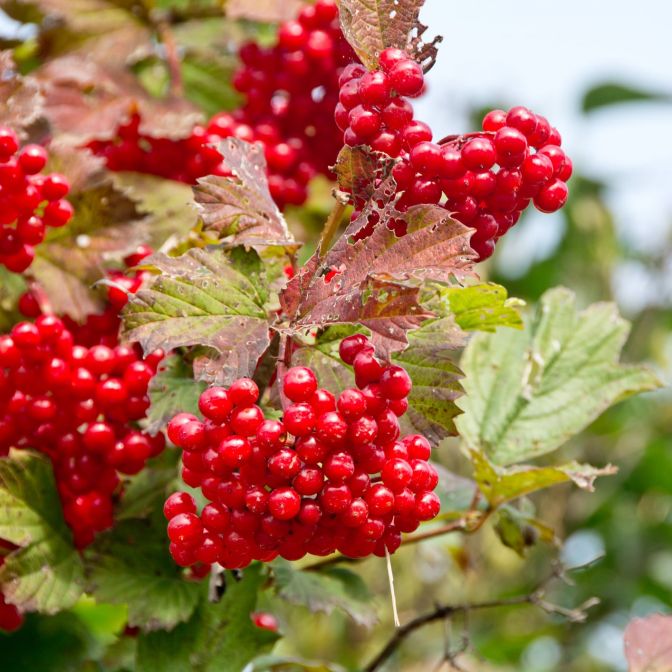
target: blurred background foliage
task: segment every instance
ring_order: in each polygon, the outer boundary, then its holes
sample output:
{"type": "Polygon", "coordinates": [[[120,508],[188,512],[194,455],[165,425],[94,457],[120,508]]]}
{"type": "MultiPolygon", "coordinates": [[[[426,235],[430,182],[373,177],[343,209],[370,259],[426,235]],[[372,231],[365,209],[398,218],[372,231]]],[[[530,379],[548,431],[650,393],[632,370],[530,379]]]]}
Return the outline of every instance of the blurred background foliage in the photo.
{"type": "MultiPolygon", "coordinates": [[[[621,35],[647,32],[624,2],[583,13],[584,3],[568,2],[558,17],[528,1],[502,7],[511,22],[500,23],[493,1],[466,3],[428,0],[424,17],[432,31],[446,35],[437,67],[429,76],[430,89],[419,110],[436,129],[460,132],[447,124],[477,125],[485,107],[527,104],[559,125],[576,165],[569,204],[557,217],[526,215],[482,271],[484,277],[507,286],[510,294],[532,304],[549,288],[563,284],[578,293],[580,305],[614,299],[633,325],[625,359],[651,362],[667,382],[672,371],[672,205],[671,193],[672,81],[655,55],[639,36],[623,59],[605,60],[603,54],[625,49],[621,35]],[[506,35],[513,24],[527,37],[520,81],[511,65],[519,53],[497,58],[503,44],[488,39],[506,35]],[[461,34],[474,26],[470,14],[479,10],[488,26],[478,38],[461,34]],[[549,21],[575,31],[549,36],[549,21]],[[490,77],[477,79],[486,68],[490,77]]],[[[548,597],[565,606],[575,606],[594,596],[601,598],[586,624],[572,624],[529,607],[503,608],[428,626],[414,634],[385,668],[413,672],[453,669],[445,654],[461,650],[468,636],[467,651],[456,659],[462,670],[539,672],[603,672],[626,669],[622,648],[622,630],[631,617],[672,610],[672,395],[665,389],[617,405],[561,450],[563,458],[619,465],[618,476],[600,480],[593,495],[564,484],[533,497],[538,517],[552,523],[563,547],[538,543],[522,557],[502,545],[489,523],[476,536],[451,535],[401,549],[393,558],[401,622],[432,608],[436,602],[456,603],[529,592],[544,578],[554,557],[580,569],[572,572],[573,586],[555,583],[548,597]]],[[[24,629],[10,638],[0,632],[0,661],[14,661],[7,671],[130,670],[134,644],[133,633],[124,630],[125,608],[81,602],[73,611],[50,617],[28,615],[24,629]]],[[[335,662],[336,667],[299,667],[260,660],[257,670],[354,669],[378,651],[393,629],[387,581],[382,561],[374,557],[358,566],[375,599],[381,622],[371,630],[354,625],[344,614],[313,614],[274,598],[262,606],[278,615],[284,635],[275,649],[277,655],[335,662]]],[[[185,22],[178,37],[186,48],[185,82],[191,99],[207,113],[236,105],[233,92],[225,81],[232,66],[228,43],[250,34],[272,35],[272,27],[247,24],[232,30],[223,19],[209,18],[197,24],[185,22]]],[[[309,244],[316,239],[329,202],[329,185],[317,181],[310,204],[289,216],[309,244]]],[[[5,18],[0,21],[5,46],[17,46],[26,70],[38,51],[27,26],[16,26],[5,18]]],[[[147,88],[160,94],[167,81],[164,67],[150,55],[136,62],[136,71],[147,88]]],[[[436,459],[451,470],[468,475],[468,463],[460,456],[456,440],[440,446],[436,459]]],[[[654,32],[658,29],[656,2],[646,2],[652,11],[646,15],[654,32]]]]}

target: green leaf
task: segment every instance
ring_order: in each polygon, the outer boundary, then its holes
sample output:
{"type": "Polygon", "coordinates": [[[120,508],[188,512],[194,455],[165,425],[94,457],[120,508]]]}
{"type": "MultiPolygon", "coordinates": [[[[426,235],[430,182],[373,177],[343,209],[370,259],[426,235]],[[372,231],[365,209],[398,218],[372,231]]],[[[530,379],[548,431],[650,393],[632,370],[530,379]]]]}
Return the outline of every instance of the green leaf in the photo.
{"type": "Polygon", "coordinates": [[[585,112],[591,112],[602,107],[627,103],[638,102],[672,102],[672,95],[659,91],[646,90],[639,88],[615,82],[605,82],[590,89],[584,94],[582,102],[582,110],[585,112]]]}
{"type": "Polygon", "coordinates": [[[21,275],[10,271],[3,265],[0,265],[0,330],[4,333],[8,332],[14,324],[25,318],[18,312],[17,303],[22,293],[26,291],[27,285],[25,278],[21,275]]]}
{"type": "Polygon", "coordinates": [[[177,482],[178,474],[179,451],[168,449],[159,456],[148,462],[147,467],[138,474],[129,478],[125,485],[120,503],[115,512],[115,520],[121,520],[145,517],[162,509],[164,501],[169,493],[174,490],[177,482]]]}
{"type": "Polygon", "coordinates": [[[190,620],[177,626],[169,632],[157,631],[140,636],[138,643],[137,668],[143,672],[221,672],[225,670],[238,671],[243,670],[249,661],[270,648],[278,636],[274,633],[255,627],[249,616],[255,610],[258,594],[266,578],[261,572],[261,565],[255,564],[244,570],[243,579],[237,582],[227,573],[227,587],[220,602],[215,604],[203,601],[190,620]]]}
{"type": "Polygon", "coordinates": [[[115,172],[112,176],[113,181],[124,193],[135,201],[145,216],[143,223],[146,234],[144,241],[156,248],[163,246],[170,237],[181,238],[187,235],[196,223],[196,217],[193,207],[193,194],[190,186],[175,181],[152,175],[132,172],[115,172]]]}
{"type": "Polygon", "coordinates": [[[590,491],[594,491],[594,482],[597,477],[616,474],[617,469],[610,465],[600,468],[574,462],[558,466],[540,467],[529,466],[497,467],[491,463],[483,453],[471,449],[470,458],[474,467],[474,477],[482,492],[493,508],[504,503],[561,483],[572,482],[579,487],[590,491]]]}
{"type": "Polygon", "coordinates": [[[195,104],[207,115],[211,116],[223,110],[230,110],[240,106],[241,96],[230,84],[233,73],[238,64],[237,60],[230,55],[221,53],[213,49],[191,49],[186,52],[181,63],[181,70],[186,98],[195,104]]]}
{"type": "Polygon", "coordinates": [[[340,13],[341,27],[346,38],[366,67],[374,70],[378,65],[378,57],[381,51],[388,47],[397,47],[417,56],[418,60],[435,59],[437,48],[433,45],[441,39],[436,39],[434,43],[426,45],[420,43],[420,38],[426,28],[417,20],[425,0],[406,0],[402,2],[395,0],[338,0],[340,13]]]}
{"type": "Polygon", "coordinates": [[[71,606],[76,602],[83,590],[83,567],[81,559],[73,545],[71,533],[63,518],[61,504],[55,484],[51,464],[47,459],[24,450],[12,450],[8,458],[0,458],[0,537],[20,547],[5,557],[5,562],[0,569],[0,585],[8,601],[14,603],[23,611],[38,611],[51,614],[71,606]]]}
{"type": "Polygon", "coordinates": [[[553,529],[541,521],[525,515],[512,507],[504,506],[498,512],[495,522],[494,529],[503,544],[516,552],[519,556],[524,557],[528,549],[540,541],[550,544],[557,544],[557,540],[553,529]]]}
{"type": "Polygon", "coordinates": [[[200,395],[206,387],[206,383],[194,381],[192,368],[179,354],[173,354],[163,360],[157,373],[151,380],[148,392],[151,404],[147,414],[148,428],[151,433],[158,431],[178,412],[184,412],[198,414],[198,400],[200,395]]]}
{"type": "Polygon", "coordinates": [[[97,601],[128,605],[128,623],[146,630],[169,629],[191,617],[199,601],[201,590],[199,584],[185,580],[183,572],[173,561],[168,552],[168,542],[164,529],[146,520],[125,520],[117,523],[112,530],[101,535],[86,552],[87,565],[90,571],[91,590],[97,601]]]}
{"type": "Polygon", "coordinates": [[[421,433],[436,444],[442,439],[456,434],[455,417],[461,412],[455,402],[463,393],[461,381],[463,374],[455,362],[455,350],[464,344],[464,335],[450,317],[425,322],[421,327],[409,334],[409,345],[407,349],[394,355],[394,361],[404,367],[408,372],[413,382],[413,388],[408,398],[409,406],[407,413],[401,420],[405,431],[421,433]]]}
{"type": "Polygon", "coordinates": [[[356,622],[362,625],[371,626],[378,620],[371,603],[371,597],[361,577],[343,568],[330,568],[317,572],[297,569],[285,560],[277,559],[271,563],[275,585],[279,596],[290,603],[304,606],[313,612],[331,613],[336,609],[344,611],[356,622]]]}
{"type": "Polygon", "coordinates": [[[181,257],[173,258],[158,253],[146,261],[160,272],[151,286],[136,293],[129,301],[123,312],[125,335],[130,340],[140,342],[147,352],[159,347],[169,350],[181,346],[200,345],[215,351],[219,355],[195,361],[195,371],[200,378],[227,384],[239,377],[252,375],[259,358],[269,345],[269,323],[266,306],[269,296],[259,257],[253,252],[235,252],[230,256],[220,249],[192,249],[181,257]]]}
{"type": "Polygon", "coordinates": [[[458,429],[467,447],[482,451],[496,464],[504,465],[522,461],[554,450],[583,429],[611,405],[632,395],[659,387],[660,383],[652,371],[642,365],[622,365],[618,360],[629,331],[629,324],[619,316],[614,305],[605,303],[595,304],[580,313],[576,309],[574,293],[559,287],[543,295],[535,318],[524,331],[499,331],[493,334],[476,334],[465,350],[460,364],[465,374],[464,387],[467,395],[458,403],[465,413],[457,419],[458,429]]]}
{"type": "Polygon", "coordinates": [[[246,668],[243,672],[345,672],[345,668],[336,664],[306,660],[294,657],[271,655],[266,655],[258,658],[253,661],[251,668],[246,668]]]}
{"type": "Polygon", "coordinates": [[[457,287],[441,288],[439,292],[442,299],[449,309],[459,327],[466,331],[484,331],[491,332],[501,326],[523,329],[523,320],[518,308],[525,305],[521,300],[513,298],[507,298],[507,290],[499,284],[487,283],[465,287],[457,287]]]}

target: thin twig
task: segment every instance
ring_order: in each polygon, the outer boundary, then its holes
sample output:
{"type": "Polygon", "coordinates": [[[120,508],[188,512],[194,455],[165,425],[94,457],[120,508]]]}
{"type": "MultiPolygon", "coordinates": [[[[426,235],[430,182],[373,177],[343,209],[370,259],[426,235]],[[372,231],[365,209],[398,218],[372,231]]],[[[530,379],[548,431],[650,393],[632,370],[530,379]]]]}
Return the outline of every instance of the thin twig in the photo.
{"type": "Polygon", "coordinates": [[[288,369],[291,365],[291,336],[285,332],[280,335],[280,341],[278,357],[276,369],[276,383],[283,410],[287,408],[291,403],[284,394],[283,387],[283,381],[288,369]]]}
{"type": "Polygon", "coordinates": [[[381,667],[383,663],[387,660],[407,637],[416,630],[430,623],[448,618],[458,613],[501,607],[507,607],[531,603],[532,595],[526,595],[517,597],[471,604],[453,605],[440,605],[431,612],[420,616],[410,621],[398,629],[379,653],[363,670],[363,672],[373,672],[381,667]]]}
{"type": "Polygon", "coordinates": [[[181,97],[184,91],[180,59],[176,42],[169,23],[164,20],[160,20],[156,25],[157,32],[165,51],[165,56],[170,78],[170,93],[176,97],[181,97]]]}

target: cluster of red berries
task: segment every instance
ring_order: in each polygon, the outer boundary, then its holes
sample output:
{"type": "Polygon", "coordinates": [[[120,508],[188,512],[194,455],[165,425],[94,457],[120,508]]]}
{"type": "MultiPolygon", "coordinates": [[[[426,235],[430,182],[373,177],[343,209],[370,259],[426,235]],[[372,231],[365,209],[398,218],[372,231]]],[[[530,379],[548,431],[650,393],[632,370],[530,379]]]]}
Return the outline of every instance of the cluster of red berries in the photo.
{"type": "MultiPolygon", "coordinates": [[[[360,64],[351,64],[341,73],[339,101],[335,111],[335,121],[344,132],[344,142],[349,146],[366,145],[399,160],[392,170],[401,196],[396,207],[402,211],[414,204],[440,203],[460,221],[476,230],[470,242],[481,261],[493,253],[496,241],[517,222],[522,211],[532,202],[543,213],[555,212],[565,204],[568,194],[566,183],[572,173],[572,163],[561,148],[561,136],[546,119],[523,107],[515,107],[508,111],[494,110],[485,115],[482,132],[448,138],[439,143],[432,141],[432,131],[428,125],[415,119],[413,107],[407,98],[419,95],[425,86],[422,67],[399,49],[389,48],[381,52],[379,59],[380,70],[368,71],[360,64]]],[[[377,222],[371,220],[358,237],[367,237],[377,222]]],[[[405,233],[404,222],[391,224],[398,236],[405,233]]],[[[363,203],[355,202],[355,208],[361,208],[363,203]]]]}
{"type": "Polygon", "coordinates": [[[149,404],[147,388],[164,354],[160,350],[143,359],[138,346],[118,345],[114,348],[99,344],[89,348],[75,344],[74,336],[57,316],[41,315],[34,323],[22,322],[13,327],[10,334],[0,336],[0,455],[7,455],[10,447],[37,449],[51,458],[65,518],[72,529],[76,545],[81,548],[92,542],[95,533],[112,526],[112,499],[119,486],[119,474],[136,474],[149,458],[160,453],[166,443],[163,435],[151,436],[139,430],[137,422],[145,417],[149,404]]]}
{"type": "Polygon", "coordinates": [[[269,186],[274,199],[280,208],[288,204],[300,205],[307,199],[307,184],[317,173],[326,174],[342,145],[338,130],[333,121],[333,110],[338,98],[338,77],[343,66],[357,58],[340,31],[335,0],[319,0],[314,4],[303,8],[297,19],[280,24],[276,45],[266,48],[250,41],[240,47],[241,66],[234,76],[233,84],[244,96],[243,106],[234,112],[216,114],[204,125],[196,125],[188,139],[176,140],[149,137],[139,132],[140,118],[137,114],[127,123],[119,127],[113,140],[96,140],[87,145],[93,152],[104,157],[110,170],[130,170],[158,175],[192,184],[200,177],[207,175],[230,175],[216,146],[223,138],[236,137],[249,142],[260,142],[263,146],[268,167],[269,186]]]}
{"type": "Polygon", "coordinates": [[[48,160],[48,153],[42,146],[31,144],[19,149],[19,141],[15,132],[8,127],[0,126],[0,263],[12,272],[21,273],[29,267],[34,258],[34,247],[44,240],[47,227],[63,227],[73,216],[73,208],[65,198],[70,188],[68,181],[60,174],[40,175],[48,160]]]}
{"type": "Polygon", "coordinates": [[[407,411],[411,380],[403,368],[379,363],[367,338],[360,334],[342,340],[339,353],[344,363],[353,365],[357,387],[343,390],[338,398],[319,386],[312,369],[294,366],[283,378],[283,392],[289,403],[281,420],[266,419],[257,403],[259,390],[253,381],[245,378],[235,381],[230,388],[211,387],[200,396],[199,405],[204,421],[184,412],[174,417],[168,425],[168,437],[183,450],[183,481],[193,487],[199,487],[209,502],[198,515],[194,499],[185,492],[173,493],[165,504],[171,555],[180,566],[217,562],[227,568],[242,568],[254,559],[268,562],[278,555],[293,561],[308,553],[324,556],[337,550],[353,558],[396,551],[401,541],[401,533],[416,530],[420,522],[435,518],[441,505],[434,491],[439,475],[429,462],[430,444],[422,435],[410,435],[400,439],[399,417],[407,411]]]}

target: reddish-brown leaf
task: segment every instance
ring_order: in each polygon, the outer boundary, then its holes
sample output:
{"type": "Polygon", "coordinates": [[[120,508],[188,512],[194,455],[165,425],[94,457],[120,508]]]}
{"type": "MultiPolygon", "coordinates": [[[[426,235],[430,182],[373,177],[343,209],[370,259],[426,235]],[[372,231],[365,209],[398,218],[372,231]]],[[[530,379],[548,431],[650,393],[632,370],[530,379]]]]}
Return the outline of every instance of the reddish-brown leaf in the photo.
{"type": "Polygon", "coordinates": [[[638,618],[631,621],[626,628],[624,635],[625,654],[629,666],[627,672],[669,672],[672,668],[672,615],[653,614],[645,618],[638,618]]]}
{"type": "Polygon", "coordinates": [[[0,125],[7,125],[19,132],[37,120],[41,115],[43,103],[43,97],[38,84],[33,77],[22,77],[16,69],[11,51],[1,51],[0,56],[0,125]]]}
{"type": "Polygon", "coordinates": [[[343,191],[351,194],[356,198],[361,198],[368,201],[373,195],[375,183],[388,178],[394,165],[395,161],[385,154],[380,152],[375,152],[368,147],[363,145],[352,147],[345,145],[340,152],[332,169],[336,175],[339,188],[343,191]]]}
{"type": "Polygon", "coordinates": [[[436,44],[441,38],[436,38],[431,44],[424,44],[421,37],[426,28],[418,19],[424,0],[356,0],[337,0],[340,11],[341,27],[346,38],[364,64],[370,69],[376,69],[380,52],[387,47],[397,47],[406,50],[420,62],[424,62],[426,71],[432,65],[436,55],[436,44]]]}
{"type": "Polygon", "coordinates": [[[433,205],[415,206],[404,213],[397,212],[390,198],[395,183],[389,182],[381,187],[364,209],[360,218],[353,223],[324,257],[314,256],[284,291],[281,301],[288,315],[295,317],[293,326],[302,327],[351,322],[358,322],[369,327],[382,355],[406,347],[406,331],[416,327],[431,314],[422,308],[417,301],[419,281],[432,280],[449,283],[472,274],[474,255],[468,243],[472,231],[452,218],[443,208],[433,205]],[[371,236],[353,243],[353,237],[374,215],[378,221],[371,236]],[[408,234],[400,238],[386,226],[390,220],[405,220],[408,234]]]}
{"type": "Polygon", "coordinates": [[[206,230],[216,231],[223,242],[232,246],[243,245],[256,248],[270,245],[297,246],[285,221],[270,194],[266,172],[266,163],[261,145],[248,143],[236,138],[230,138],[223,141],[219,146],[225,165],[233,173],[232,177],[209,176],[199,179],[194,189],[195,201],[206,230]]]}
{"type": "Polygon", "coordinates": [[[150,136],[177,139],[187,137],[200,115],[192,105],[181,99],[158,99],[150,97],[131,73],[120,67],[106,67],[89,58],[78,55],[70,55],[51,61],[35,73],[44,88],[45,98],[45,114],[51,124],[71,142],[83,143],[92,138],[107,139],[113,137],[117,126],[127,121],[136,112],[141,115],[140,133],[150,136]]]}
{"type": "Polygon", "coordinates": [[[45,241],[36,247],[36,257],[30,271],[40,284],[51,308],[58,313],[66,313],[77,320],[99,308],[99,299],[91,286],[104,277],[107,261],[120,257],[146,238],[146,232],[143,223],[144,215],[139,212],[136,202],[113,184],[109,174],[102,169],[102,161],[84,152],[76,152],[59,145],[51,145],[50,150],[50,167],[67,176],[71,184],[71,192],[68,198],[74,207],[75,215],[65,227],[49,230],[45,241]]]}

